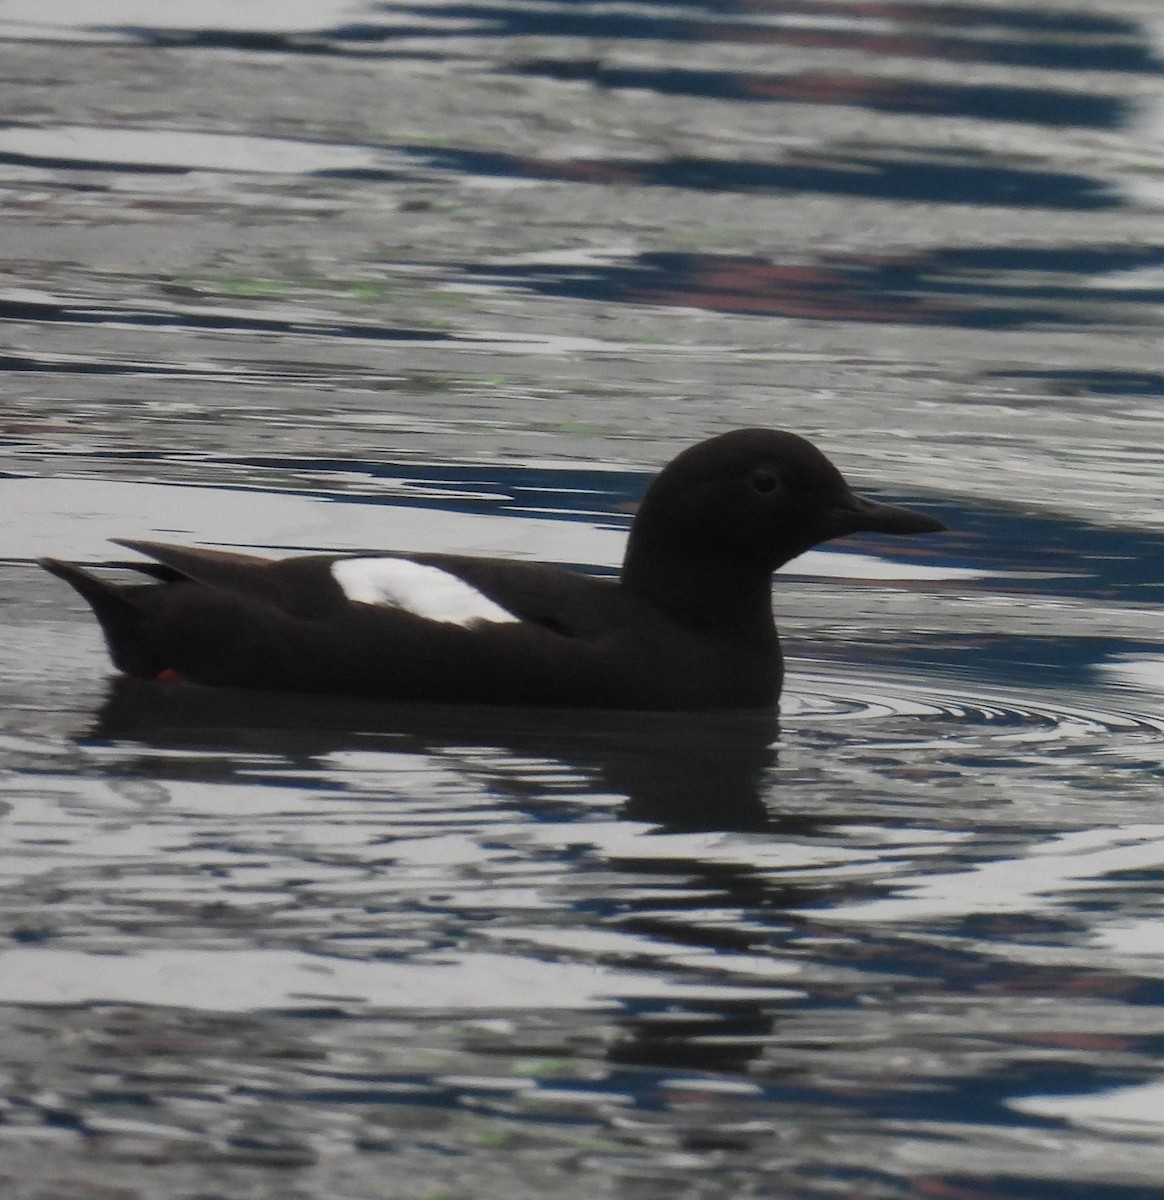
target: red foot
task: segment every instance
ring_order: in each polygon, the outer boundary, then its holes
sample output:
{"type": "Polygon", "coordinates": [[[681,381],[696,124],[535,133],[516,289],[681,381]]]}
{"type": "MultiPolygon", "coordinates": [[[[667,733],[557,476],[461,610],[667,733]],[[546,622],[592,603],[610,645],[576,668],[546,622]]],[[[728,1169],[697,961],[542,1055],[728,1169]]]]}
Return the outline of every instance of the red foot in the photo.
{"type": "Polygon", "coordinates": [[[178,672],[171,668],[164,668],[156,673],[154,680],[158,682],[169,683],[181,682],[182,678],[178,672]]]}

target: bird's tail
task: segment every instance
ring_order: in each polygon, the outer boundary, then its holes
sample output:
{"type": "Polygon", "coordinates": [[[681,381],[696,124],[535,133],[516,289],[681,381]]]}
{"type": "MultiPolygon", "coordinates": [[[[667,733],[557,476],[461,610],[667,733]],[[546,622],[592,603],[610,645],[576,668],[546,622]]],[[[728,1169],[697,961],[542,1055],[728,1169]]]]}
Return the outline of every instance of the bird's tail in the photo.
{"type": "Polygon", "coordinates": [[[45,570],[70,584],[90,605],[106,639],[112,660],[119,669],[131,675],[150,677],[153,673],[143,641],[144,612],[132,594],[133,590],[105,581],[79,565],[51,558],[41,558],[39,563],[45,570]]]}

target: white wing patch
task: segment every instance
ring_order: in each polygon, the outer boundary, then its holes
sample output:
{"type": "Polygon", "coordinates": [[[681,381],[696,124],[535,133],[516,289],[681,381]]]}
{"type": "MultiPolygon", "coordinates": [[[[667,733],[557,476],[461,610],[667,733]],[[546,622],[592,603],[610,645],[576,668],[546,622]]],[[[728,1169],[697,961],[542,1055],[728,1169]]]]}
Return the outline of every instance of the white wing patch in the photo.
{"type": "Polygon", "coordinates": [[[356,602],[397,608],[427,619],[468,626],[476,622],[518,622],[518,618],[461,579],[434,566],[400,558],[354,558],[335,561],[331,566],[331,573],[348,599],[356,602]]]}

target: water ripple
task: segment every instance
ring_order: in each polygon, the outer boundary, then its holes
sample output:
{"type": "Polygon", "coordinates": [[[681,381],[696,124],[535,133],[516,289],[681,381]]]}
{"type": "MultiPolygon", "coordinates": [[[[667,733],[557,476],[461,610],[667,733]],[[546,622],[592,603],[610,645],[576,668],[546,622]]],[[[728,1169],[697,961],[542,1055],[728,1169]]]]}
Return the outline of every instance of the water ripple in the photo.
{"type": "MultiPolygon", "coordinates": [[[[1006,743],[1050,742],[1106,734],[1140,733],[1152,738],[1164,733],[1164,716],[1071,705],[1051,695],[1041,702],[990,692],[944,692],[903,681],[890,685],[827,675],[797,674],[792,678],[782,706],[785,729],[842,721],[873,721],[888,718],[911,718],[913,735],[900,746],[922,747],[925,731],[918,722],[941,724],[944,744],[950,749],[950,738],[985,735],[1006,743]]],[[[878,741],[872,743],[886,749],[895,743],[878,741]]],[[[876,729],[863,729],[861,733],[866,739],[876,729]]]]}

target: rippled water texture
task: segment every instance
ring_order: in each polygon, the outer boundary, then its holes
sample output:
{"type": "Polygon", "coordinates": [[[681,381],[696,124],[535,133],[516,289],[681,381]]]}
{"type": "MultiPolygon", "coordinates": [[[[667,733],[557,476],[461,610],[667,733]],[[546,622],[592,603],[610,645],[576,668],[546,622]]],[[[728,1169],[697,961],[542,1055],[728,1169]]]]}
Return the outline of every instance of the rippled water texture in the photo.
{"type": "Polygon", "coordinates": [[[707,4],[212,2],[13,0],[0,7],[0,185],[7,220],[0,273],[0,1192],[6,1200],[488,1200],[737,1200],[1134,1200],[1161,1196],[1164,1177],[1164,501],[1162,11],[1156,0],[879,4],[834,0],[707,4]],[[926,539],[855,538],[806,555],[778,576],[774,600],[792,666],[781,715],[621,716],[403,708],[116,682],[82,603],[32,564],[39,555],[105,560],[112,535],[277,551],[379,547],[493,553],[611,572],[650,474],[684,444],[745,423],[793,428],[815,439],[862,490],[938,514],[953,532],[926,539]]]}

